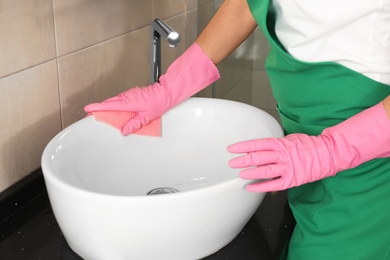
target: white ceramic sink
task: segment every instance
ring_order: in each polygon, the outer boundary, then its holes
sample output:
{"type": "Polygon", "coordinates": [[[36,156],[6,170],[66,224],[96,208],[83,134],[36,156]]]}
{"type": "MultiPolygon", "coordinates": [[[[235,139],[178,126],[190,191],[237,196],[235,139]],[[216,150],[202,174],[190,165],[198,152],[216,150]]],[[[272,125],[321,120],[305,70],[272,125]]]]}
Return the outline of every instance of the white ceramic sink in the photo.
{"type": "Polygon", "coordinates": [[[70,247],[84,259],[102,260],[155,259],[199,259],[217,251],[234,239],[254,213],[266,194],[246,192],[245,186],[249,181],[238,178],[238,170],[229,168],[227,161],[235,156],[226,151],[227,145],[239,141],[272,136],[282,137],[282,130],[276,120],[261,110],[245,104],[231,101],[201,98],[192,98],[163,115],[163,137],[149,137],[133,135],[124,137],[115,129],[90,117],[81,120],[65,129],[52,139],[45,149],[42,158],[42,167],[49,196],[56,219],[70,247]]]}

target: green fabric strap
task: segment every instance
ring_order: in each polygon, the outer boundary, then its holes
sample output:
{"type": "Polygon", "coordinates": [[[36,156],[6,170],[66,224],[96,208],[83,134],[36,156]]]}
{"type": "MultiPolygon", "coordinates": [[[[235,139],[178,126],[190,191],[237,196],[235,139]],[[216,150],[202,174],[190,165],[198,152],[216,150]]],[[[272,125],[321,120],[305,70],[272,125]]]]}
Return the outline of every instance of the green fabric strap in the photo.
{"type": "MultiPolygon", "coordinates": [[[[390,162],[389,158],[373,160],[353,169],[338,173],[336,176],[289,190],[289,202],[297,222],[289,247],[289,259],[390,259],[390,162]]],[[[390,86],[375,81],[365,76],[343,66],[332,62],[323,62],[311,63],[297,60],[287,53],[276,37],[274,28],[275,22],[275,13],[269,5],[269,0],[247,0],[254,17],[270,43],[271,49],[266,62],[266,68],[286,134],[295,133],[304,133],[312,135],[318,135],[327,127],[337,124],[360,112],[365,109],[378,103],[390,94],[390,86]]]]}

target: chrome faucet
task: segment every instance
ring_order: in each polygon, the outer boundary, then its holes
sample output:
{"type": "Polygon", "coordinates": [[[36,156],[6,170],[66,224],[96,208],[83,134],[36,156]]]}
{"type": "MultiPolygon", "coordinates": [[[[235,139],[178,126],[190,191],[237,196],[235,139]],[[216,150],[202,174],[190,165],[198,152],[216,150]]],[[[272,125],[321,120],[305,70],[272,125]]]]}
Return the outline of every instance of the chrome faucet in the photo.
{"type": "Polygon", "coordinates": [[[158,82],[159,78],[161,75],[161,37],[165,39],[168,43],[170,47],[176,47],[179,43],[181,39],[179,34],[175,31],[169,26],[165,23],[159,19],[155,19],[151,25],[151,40],[150,38],[151,46],[151,51],[150,72],[150,76],[151,84],[158,82]]]}

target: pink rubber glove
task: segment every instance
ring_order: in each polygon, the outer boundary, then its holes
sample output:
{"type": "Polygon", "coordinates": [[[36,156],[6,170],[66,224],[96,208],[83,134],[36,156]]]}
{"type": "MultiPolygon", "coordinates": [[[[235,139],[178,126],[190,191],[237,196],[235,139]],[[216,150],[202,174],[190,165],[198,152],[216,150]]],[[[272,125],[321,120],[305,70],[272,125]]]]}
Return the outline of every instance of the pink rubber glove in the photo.
{"type": "Polygon", "coordinates": [[[371,159],[390,156],[390,121],[382,104],[382,102],[368,109],[335,126],[326,129],[318,136],[311,136],[303,134],[292,134],[282,138],[269,138],[240,142],[229,146],[228,151],[234,153],[247,153],[246,155],[229,160],[229,165],[234,168],[251,168],[240,171],[240,177],[244,179],[266,180],[262,182],[256,182],[247,186],[247,191],[264,192],[282,190],[319,180],[336,174],[337,172],[355,167],[371,159]]]}
{"type": "Polygon", "coordinates": [[[168,110],[177,105],[220,78],[218,70],[214,64],[206,54],[202,50],[197,43],[194,43],[177,59],[171,64],[166,73],[160,77],[159,82],[147,87],[136,87],[122,93],[117,96],[110,98],[100,103],[96,103],[88,105],[84,108],[85,112],[90,113],[96,111],[122,111],[137,112],[138,114],[124,125],[122,131],[122,135],[127,135],[136,131],[154,119],[159,117],[168,110]]]}

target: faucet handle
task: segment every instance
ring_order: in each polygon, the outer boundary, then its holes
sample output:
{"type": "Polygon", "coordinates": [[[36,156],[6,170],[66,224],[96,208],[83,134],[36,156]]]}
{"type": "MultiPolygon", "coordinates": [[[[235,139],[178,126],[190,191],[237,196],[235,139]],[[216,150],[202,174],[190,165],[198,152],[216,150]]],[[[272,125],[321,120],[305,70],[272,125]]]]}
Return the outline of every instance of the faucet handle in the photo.
{"type": "Polygon", "coordinates": [[[174,47],[178,45],[181,39],[180,35],[175,31],[167,24],[161,20],[159,19],[155,19],[152,23],[152,29],[154,29],[159,35],[167,40],[170,47],[174,47]]]}

